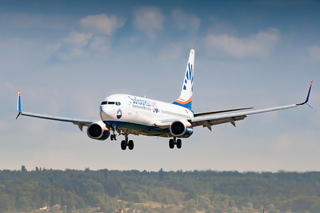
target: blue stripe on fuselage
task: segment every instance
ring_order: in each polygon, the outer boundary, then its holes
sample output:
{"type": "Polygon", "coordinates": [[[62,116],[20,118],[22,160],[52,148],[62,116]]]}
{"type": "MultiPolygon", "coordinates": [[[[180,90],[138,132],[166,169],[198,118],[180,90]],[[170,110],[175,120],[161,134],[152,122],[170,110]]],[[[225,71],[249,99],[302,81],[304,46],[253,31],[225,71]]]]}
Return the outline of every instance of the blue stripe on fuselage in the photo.
{"type": "Polygon", "coordinates": [[[167,129],[162,129],[158,127],[154,126],[149,126],[138,124],[128,122],[118,121],[103,121],[107,126],[111,126],[116,125],[118,129],[119,128],[122,129],[122,128],[126,129],[130,129],[141,132],[142,133],[150,135],[158,136],[169,133],[169,130],[167,129]]]}
{"type": "MultiPolygon", "coordinates": [[[[162,129],[158,127],[154,126],[149,126],[138,124],[128,122],[118,121],[103,121],[107,126],[111,126],[116,125],[117,128],[122,129],[129,129],[140,132],[140,134],[146,134],[151,136],[170,137],[170,133],[169,129],[162,129]]],[[[187,138],[191,136],[193,132],[193,127],[191,126],[192,127],[187,127],[186,134],[182,136],[178,137],[181,138],[187,138]]]]}

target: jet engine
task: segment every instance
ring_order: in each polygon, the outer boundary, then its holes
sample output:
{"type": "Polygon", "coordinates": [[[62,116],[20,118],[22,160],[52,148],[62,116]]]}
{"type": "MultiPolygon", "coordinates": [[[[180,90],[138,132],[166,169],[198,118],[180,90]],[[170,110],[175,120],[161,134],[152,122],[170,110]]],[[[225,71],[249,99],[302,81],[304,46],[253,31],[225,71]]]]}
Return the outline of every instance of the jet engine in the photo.
{"type": "Polygon", "coordinates": [[[179,137],[183,136],[185,137],[189,137],[193,132],[193,128],[191,124],[187,121],[182,121],[178,120],[173,122],[172,122],[169,129],[172,136],[179,137]]]}
{"type": "Polygon", "coordinates": [[[92,139],[101,140],[105,140],[109,137],[110,133],[110,131],[105,125],[102,121],[98,121],[100,122],[95,122],[89,125],[87,129],[87,135],[92,139]]]}

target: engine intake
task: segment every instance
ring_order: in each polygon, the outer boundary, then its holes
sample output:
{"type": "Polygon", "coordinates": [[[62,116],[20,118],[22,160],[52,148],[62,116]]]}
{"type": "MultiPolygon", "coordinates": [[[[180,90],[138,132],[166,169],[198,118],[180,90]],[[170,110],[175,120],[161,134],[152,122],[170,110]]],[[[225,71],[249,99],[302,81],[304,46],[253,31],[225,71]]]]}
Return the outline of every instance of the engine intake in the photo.
{"type": "Polygon", "coordinates": [[[107,128],[103,122],[97,122],[90,124],[87,129],[87,135],[92,139],[101,140],[105,140],[109,137],[110,133],[109,129],[107,128]]]}
{"type": "Polygon", "coordinates": [[[183,137],[185,138],[191,136],[193,133],[193,128],[191,124],[191,123],[186,120],[178,120],[173,122],[172,122],[169,129],[172,136],[177,137],[183,137]]]}
{"type": "Polygon", "coordinates": [[[172,123],[170,127],[170,131],[172,135],[176,136],[180,136],[184,134],[186,130],[186,129],[185,125],[181,122],[180,121],[176,121],[172,123]]]}

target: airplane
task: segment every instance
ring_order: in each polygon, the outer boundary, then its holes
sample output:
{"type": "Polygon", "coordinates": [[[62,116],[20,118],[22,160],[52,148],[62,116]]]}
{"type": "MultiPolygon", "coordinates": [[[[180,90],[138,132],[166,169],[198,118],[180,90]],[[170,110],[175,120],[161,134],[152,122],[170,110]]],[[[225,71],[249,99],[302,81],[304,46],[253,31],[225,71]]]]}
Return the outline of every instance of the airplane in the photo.
{"type": "Polygon", "coordinates": [[[189,138],[193,133],[193,127],[202,126],[207,128],[212,132],[212,126],[226,123],[230,123],[236,127],[236,122],[244,119],[249,115],[287,109],[297,107],[306,104],[312,108],[308,103],[309,98],[312,85],[312,80],[310,85],[306,100],[301,103],[256,110],[251,107],[199,113],[194,113],[192,109],[192,101],[194,77],[194,68],[195,50],[191,49],[179,98],[172,103],[168,103],[143,97],[125,94],[114,94],[107,97],[103,100],[100,106],[100,116],[101,120],[96,121],[52,116],[31,113],[22,111],[21,104],[20,89],[18,93],[17,107],[18,113],[16,120],[20,115],[38,118],[72,123],[78,126],[81,131],[83,131],[83,126],[87,126],[87,135],[92,139],[103,141],[107,139],[116,140],[119,135],[123,135],[125,139],[121,141],[121,149],[126,150],[127,146],[129,150],[134,150],[134,142],[129,139],[129,135],[139,135],[165,137],[169,138],[169,148],[173,149],[175,145],[179,150],[182,146],[181,138],[189,138]]]}

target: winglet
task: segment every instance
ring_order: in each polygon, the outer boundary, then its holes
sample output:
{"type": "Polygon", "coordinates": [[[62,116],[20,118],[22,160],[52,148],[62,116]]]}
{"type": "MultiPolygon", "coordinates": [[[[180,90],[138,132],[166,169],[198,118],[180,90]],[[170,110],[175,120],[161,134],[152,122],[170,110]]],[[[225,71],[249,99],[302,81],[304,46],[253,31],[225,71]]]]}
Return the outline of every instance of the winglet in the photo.
{"type": "Polygon", "coordinates": [[[21,102],[20,91],[19,89],[18,93],[17,108],[18,113],[19,112],[16,118],[16,119],[20,116],[21,112],[21,102]]]}
{"type": "Polygon", "coordinates": [[[307,96],[306,100],[304,100],[306,101],[298,104],[296,105],[302,105],[307,104],[309,106],[307,103],[309,99],[310,94],[313,82],[312,80],[311,82],[307,96]]]}

